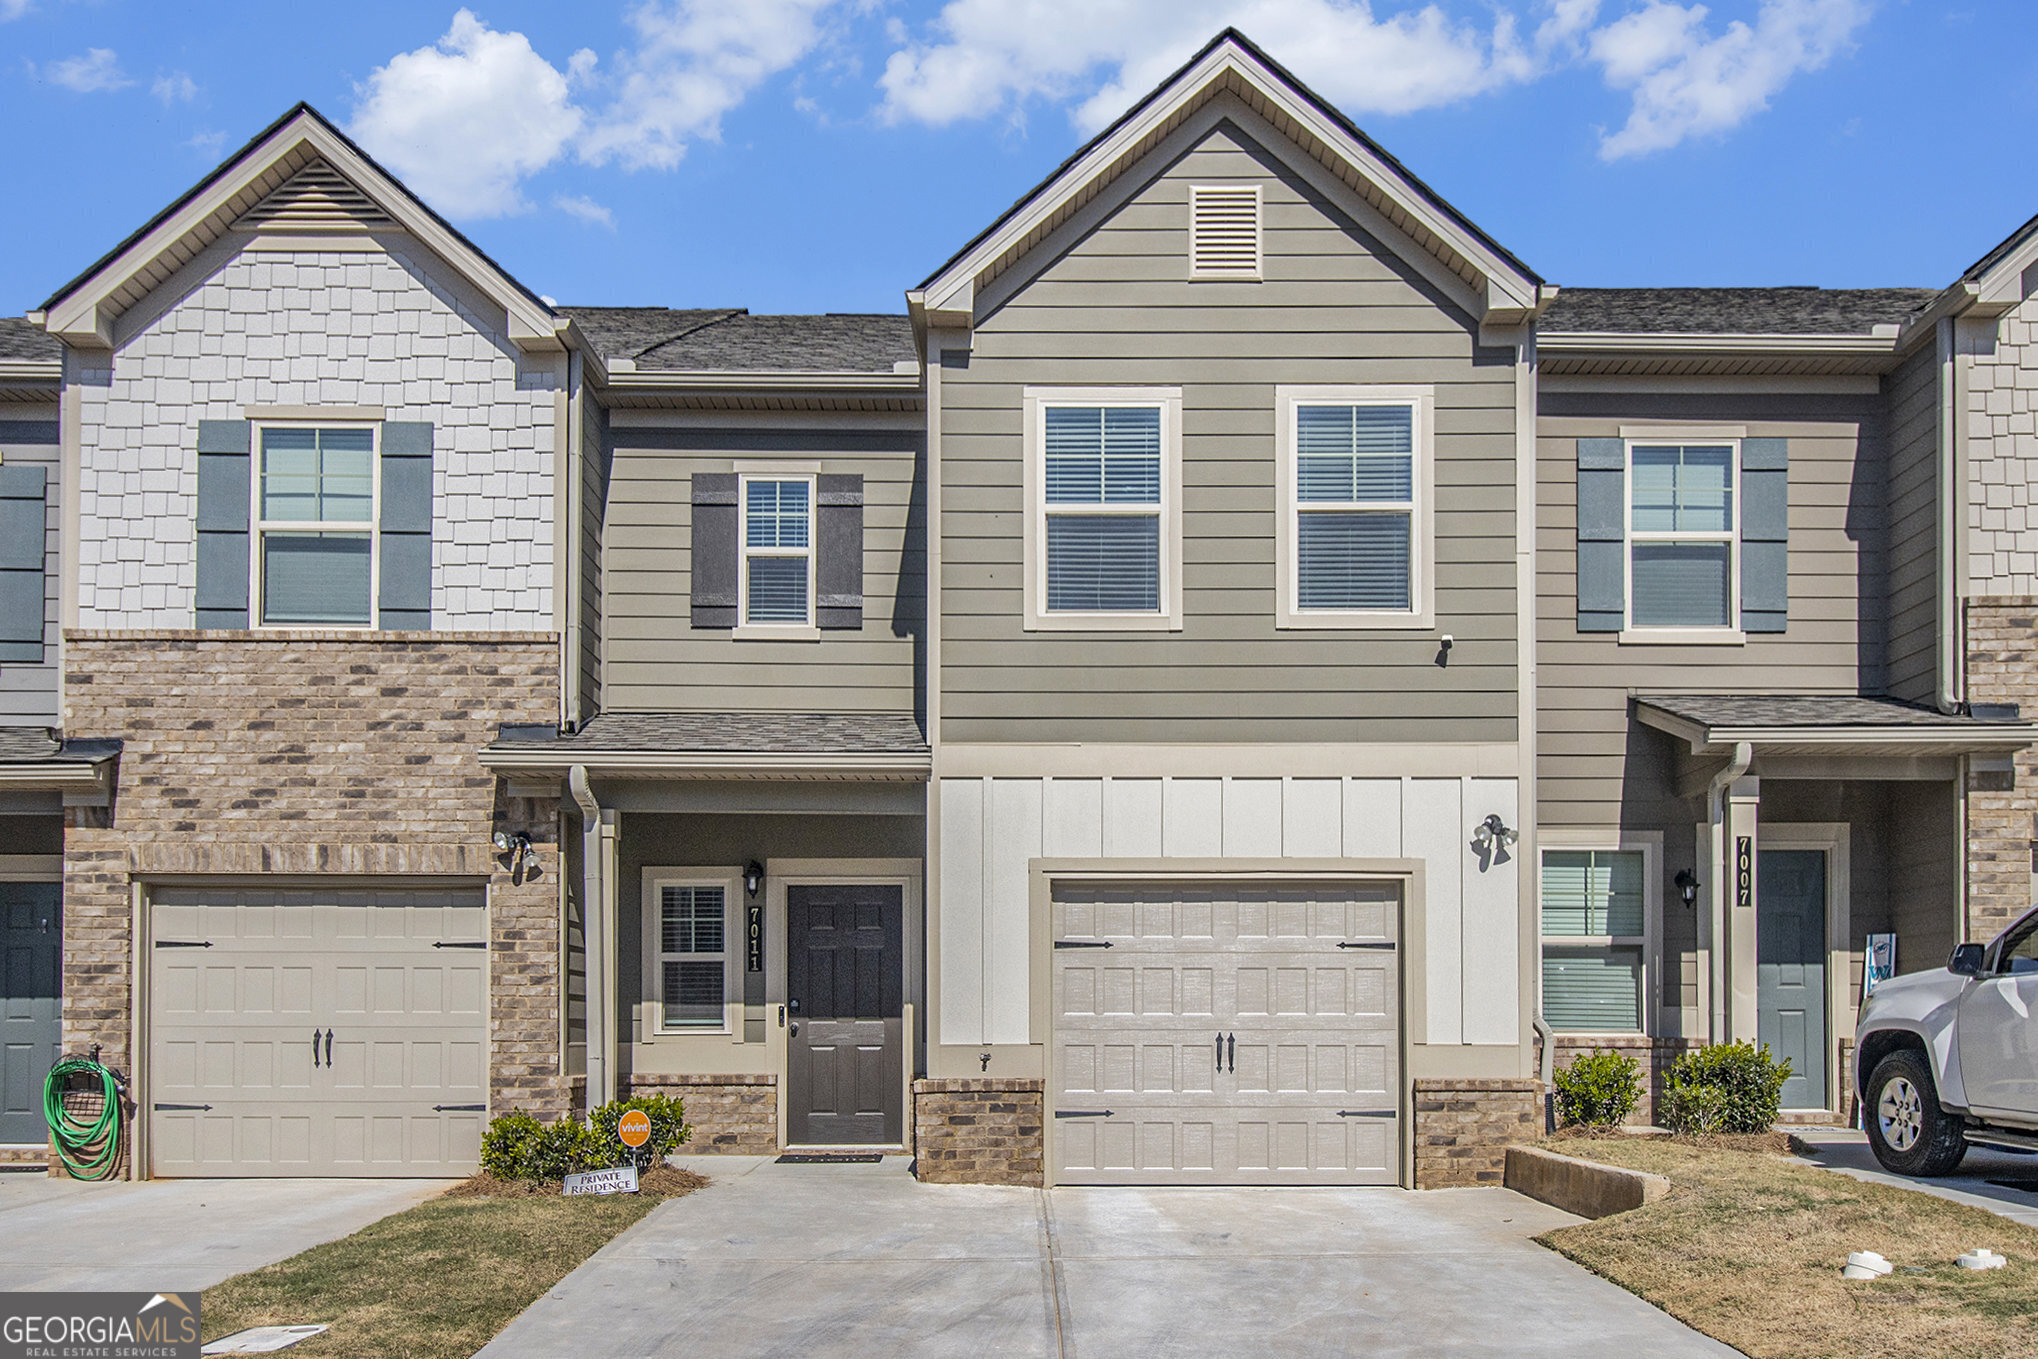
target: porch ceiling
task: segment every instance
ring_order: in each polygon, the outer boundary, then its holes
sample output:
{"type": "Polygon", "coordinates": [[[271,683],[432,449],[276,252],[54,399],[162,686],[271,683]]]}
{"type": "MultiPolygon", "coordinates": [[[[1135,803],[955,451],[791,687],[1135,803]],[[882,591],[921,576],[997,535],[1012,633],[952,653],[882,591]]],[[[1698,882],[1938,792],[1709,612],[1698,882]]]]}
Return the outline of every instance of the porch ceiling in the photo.
{"type": "Polygon", "coordinates": [[[1687,741],[1693,753],[1746,743],[1759,755],[1910,757],[2013,752],[2038,742],[2038,725],[2018,718],[1951,714],[1889,698],[1842,695],[1737,695],[1679,694],[1635,696],[1636,716],[1647,725],[1687,741]]]}

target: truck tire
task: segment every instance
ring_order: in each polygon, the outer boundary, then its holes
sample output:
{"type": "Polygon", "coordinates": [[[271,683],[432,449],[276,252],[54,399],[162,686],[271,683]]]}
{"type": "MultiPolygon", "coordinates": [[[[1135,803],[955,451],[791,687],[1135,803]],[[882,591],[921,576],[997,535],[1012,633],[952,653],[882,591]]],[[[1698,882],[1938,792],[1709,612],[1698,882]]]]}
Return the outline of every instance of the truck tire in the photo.
{"type": "Polygon", "coordinates": [[[1928,1061],[1923,1054],[1907,1048],[1892,1052],[1876,1065],[1866,1088],[1864,1112],[1868,1138],[1876,1158],[1885,1169],[1903,1175],[1929,1177],[1947,1175],[1961,1162],[1967,1148],[1962,1118],[1940,1107],[1928,1061]]]}

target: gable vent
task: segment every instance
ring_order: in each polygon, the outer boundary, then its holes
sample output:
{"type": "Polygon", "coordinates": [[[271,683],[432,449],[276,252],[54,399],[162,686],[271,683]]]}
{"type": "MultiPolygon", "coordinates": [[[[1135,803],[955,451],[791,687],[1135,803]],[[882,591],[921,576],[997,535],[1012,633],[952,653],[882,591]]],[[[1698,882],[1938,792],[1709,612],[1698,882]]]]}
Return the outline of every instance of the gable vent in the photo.
{"type": "Polygon", "coordinates": [[[1240,186],[1190,186],[1190,277],[1212,279],[1256,279],[1260,277],[1262,248],[1261,197],[1259,185],[1240,186]]]}
{"type": "Polygon", "coordinates": [[[319,230],[389,227],[393,221],[363,192],[321,159],[310,164],[255,204],[234,224],[240,228],[319,230]]]}

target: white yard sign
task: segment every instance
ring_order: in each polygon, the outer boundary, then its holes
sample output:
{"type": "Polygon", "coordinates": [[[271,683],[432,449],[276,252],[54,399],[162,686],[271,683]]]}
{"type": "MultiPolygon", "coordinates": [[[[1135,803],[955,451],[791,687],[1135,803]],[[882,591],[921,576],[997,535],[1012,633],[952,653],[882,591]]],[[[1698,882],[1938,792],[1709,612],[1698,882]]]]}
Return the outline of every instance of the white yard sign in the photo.
{"type": "Polygon", "coordinates": [[[566,1196],[587,1195],[600,1195],[638,1192],[638,1174],[634,1165],[565,1175],[562,1189],[566,1196]]]}

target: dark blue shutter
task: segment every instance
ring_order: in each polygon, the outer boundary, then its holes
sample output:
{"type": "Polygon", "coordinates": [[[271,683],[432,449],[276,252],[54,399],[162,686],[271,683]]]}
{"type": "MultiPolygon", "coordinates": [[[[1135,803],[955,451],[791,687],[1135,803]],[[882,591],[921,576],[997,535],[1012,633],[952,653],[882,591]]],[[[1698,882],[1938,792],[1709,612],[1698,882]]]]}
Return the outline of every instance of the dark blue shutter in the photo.
{"type": "Polygon", "coordinates": [[[1621,438],[1585,438],[1577,440],[1577,629],[1582,632],[1619,631],[1624,626],[1626,602],[1625,486],[1626,444],[1621,438]]]}
{"type": "Polygon", "coordinates": [[[1782,632],[1786,630],[1788,607],[1788,469],[1787,440],[1780,438],[1751,438],[1742,440],[1741,579],[1741,627],[1744,632],[1782,632]]]}
{"type": "Polygon", "coordinates": [[[428,422],[390,422],[381,426],[381,496],[377,536],[380,558],[378,627],[387,630],[427,630],[431,628],[434,426],[428,422]]]}
{"type": "Polygon", "coordinates": [[[821,629],[861,629],[863,622],[864,487],[861,474],[822,474],[817,479],[816,569],[817,593],[816,622],[821,629]]]}
{"type": "Polygon", "coordinates": [[[46,470],[38,465],[0,466],[0,661],[39,662],[44,658],[46,579],[46,470]]]}
{"type": "Polygon", "coordinates": [[[195,624],[200,629],[241,629],[249,626],[251,432],[249,422],[201,420],[198,425],[197,453],[198,471],[195,624]]]}
{"type": "Polygon", "coordinates": [[[698,629],[734,629],[738,620],[738,504],[739,476],[735,473],[695,473],[691,479],[690,577],[691,581],[691,627],[698,629]]]}

